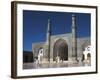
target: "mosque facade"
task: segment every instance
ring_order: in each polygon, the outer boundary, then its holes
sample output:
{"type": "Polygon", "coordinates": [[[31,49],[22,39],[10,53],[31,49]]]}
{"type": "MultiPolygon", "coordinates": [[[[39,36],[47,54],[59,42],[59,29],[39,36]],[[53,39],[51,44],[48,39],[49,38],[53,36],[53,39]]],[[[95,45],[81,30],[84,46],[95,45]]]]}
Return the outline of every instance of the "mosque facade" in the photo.
{"type": "Polygon", "coordinates": [[[41,60],[44,62],[55,62],[57,59],[58,57],[60,61],[76,61],[80,58],[81,60],[83,57],[83,52],[86,47],[92,44],[90,42],[90,37],[84,37],[78,38],[76,34],[77,34],[77,29],[76,20],[76,16],[74,15],[72,15],[72,19],[71,32],[69,33],[63,34],[51,35],[51,23],[49,18],[47,28],[46,40],[45,42],[41,42],[33,43],[32,46],[32,50],[34,58],[38,58],[39,54],[42,54],[43,59],[41,60]]]}

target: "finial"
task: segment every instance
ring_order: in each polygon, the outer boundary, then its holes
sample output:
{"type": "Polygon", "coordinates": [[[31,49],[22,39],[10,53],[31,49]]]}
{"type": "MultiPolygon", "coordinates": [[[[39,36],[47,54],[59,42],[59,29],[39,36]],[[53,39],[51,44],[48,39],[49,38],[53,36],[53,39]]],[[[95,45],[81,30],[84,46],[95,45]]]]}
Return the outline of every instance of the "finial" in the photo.
{"type": "Polygon", "coordinates": [[[75,14],[72,14],[72,17],[75,17],[75,14]]]}
{"type": "Polygon", "coordinates": [[[50,19],[48,19],[49,24],[50,23],[50,19]]]}

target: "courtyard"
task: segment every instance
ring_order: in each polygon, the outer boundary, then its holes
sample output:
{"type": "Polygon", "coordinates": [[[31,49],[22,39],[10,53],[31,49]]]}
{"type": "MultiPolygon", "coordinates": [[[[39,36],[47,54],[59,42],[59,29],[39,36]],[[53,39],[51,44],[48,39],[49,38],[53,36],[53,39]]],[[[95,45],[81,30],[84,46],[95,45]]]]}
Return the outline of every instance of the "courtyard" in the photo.
{"type": "Polygon", "coordinates": [[[65,68],[70,67],[78,67],[87,66],[91,66],[91,64],[90,63],[78,62],[61,62],[59,63],[54,62],[50,63],[24,63],[23,65],[23,69],[36,69],[49,68],[62,68],[67,67],[65,68]]]}

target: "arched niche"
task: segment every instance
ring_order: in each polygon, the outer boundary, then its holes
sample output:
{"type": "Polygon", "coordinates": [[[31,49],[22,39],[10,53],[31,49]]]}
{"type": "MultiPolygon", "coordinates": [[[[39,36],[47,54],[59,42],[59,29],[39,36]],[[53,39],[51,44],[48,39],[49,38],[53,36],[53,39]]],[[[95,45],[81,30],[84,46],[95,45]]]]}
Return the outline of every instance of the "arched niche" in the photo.
{"type": "Polygon", "coordinates": [[[55,61],[57,56],[61,57],[60,58],[60,60],[68,60],[68,46],[65,40],[63,39],[59,39],[54,43],[53,52],[53,60],[55,61]]]}

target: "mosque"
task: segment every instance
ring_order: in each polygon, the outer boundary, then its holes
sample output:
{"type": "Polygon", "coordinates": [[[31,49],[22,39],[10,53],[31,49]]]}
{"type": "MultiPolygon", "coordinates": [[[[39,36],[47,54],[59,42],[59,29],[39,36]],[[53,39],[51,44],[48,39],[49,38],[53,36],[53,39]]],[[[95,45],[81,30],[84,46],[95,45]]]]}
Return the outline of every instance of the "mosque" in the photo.
{"type": "MultiPolygon", "coordinates": [[[[83,52],[87,46],[91,45],[90,41],[90,37],[84,37],[78,38],[76,34],[77,30],[76,19],[76,17],[73,13],[72,18],[71,32],[69,33],[63,34],[51,35],[51,26],[52,28],[51,24],[50,19],[48,19],[47,28],[46,40],[47,41],[43,42],[32,43],[32,50],[34,58],[39,58],[39,55],[42,55],[42,59],[41,57],[40,61],[45,62],[51,62],[51,63],[56,61],[60,62],[58,61],[78,61],[78,59],[81,59],[82,61],[83,57],[83,52]]],[[[88,54],[89,56],[91,55],[89,54],[88,54]]]]}

